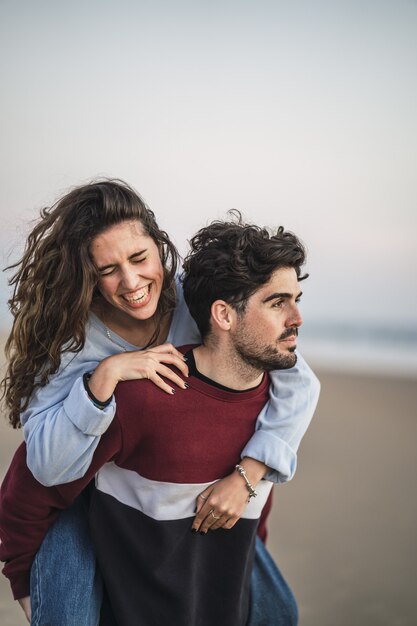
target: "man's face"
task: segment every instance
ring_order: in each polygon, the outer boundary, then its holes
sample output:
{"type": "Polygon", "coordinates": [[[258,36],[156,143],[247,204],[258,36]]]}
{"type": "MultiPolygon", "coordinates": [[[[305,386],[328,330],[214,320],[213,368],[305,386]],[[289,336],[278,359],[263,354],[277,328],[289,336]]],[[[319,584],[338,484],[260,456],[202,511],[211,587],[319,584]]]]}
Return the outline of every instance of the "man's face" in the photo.
{"type": "Polygon", "coordinates": [[[234,347],[239,356],[247,363],[258,370],[269,371],[277,369],[286,369],[295,365],[297,358],[295,353],[298,330],[302,323],[302,319],[298,308],[298,304],[301,294],[296,273],[293,268],[283,268],[274,272],[269,282],[264,285],[249,298],[244,314],[236,314],[235,323],[230,335],[234,347]]]}

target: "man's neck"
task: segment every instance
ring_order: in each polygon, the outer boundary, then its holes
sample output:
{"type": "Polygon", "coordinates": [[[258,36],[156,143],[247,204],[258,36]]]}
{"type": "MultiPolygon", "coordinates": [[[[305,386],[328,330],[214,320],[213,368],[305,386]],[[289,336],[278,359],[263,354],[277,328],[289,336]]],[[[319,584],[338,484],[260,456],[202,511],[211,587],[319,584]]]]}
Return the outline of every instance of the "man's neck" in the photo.
{"type": "Polygon", "coordinates": [[[196,366],[199,372],[216,383],[234,390],[241,391],[253,388],[261,383],[264,372],[256,369],[244,362],[237,354],[233,353],[226,349],[214,348],[208,345],[201,345],[193,350],[196,366]]]}

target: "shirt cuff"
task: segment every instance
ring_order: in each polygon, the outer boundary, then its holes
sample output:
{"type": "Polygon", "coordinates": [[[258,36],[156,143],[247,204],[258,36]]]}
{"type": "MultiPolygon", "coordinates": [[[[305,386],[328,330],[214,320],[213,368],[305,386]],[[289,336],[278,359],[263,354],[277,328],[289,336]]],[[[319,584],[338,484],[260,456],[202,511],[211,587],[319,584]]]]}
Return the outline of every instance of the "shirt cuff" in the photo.
{"type": "Polygon", "coordinates": [[[91,390],[89,386],[89,381],[92,374],[86,371],[83,376],[83,384],[86,392],[90,399],[96,407],[102,410],[109,405],[112,399],[113,394],[105,401],[98,400],[94,395],[91,390]]]}
{"type": "Polygon", "coordinates": [[[293,449],[283,440],[270,433],[268,433],[260,429],[256,431],[241,453],[241,457],[251,457],[263,463],[269,467],[270,471],[265,475],[264,479],[269,480],[275,483],[284,483],[292,479],[295,473],[297,464],[297,456],[293,449]]]}
{"type": "Polygon", "coordinates": [[[83,377],[79,377],[73,386],[69,394],[63,404],[65,411],[72,423],[82,432],[86,435],[95,436],[101,436],[108,428],[115,415],[116,405],[114,395],[107,407],[101,408],[97,407],[90,399],[83,383],[83,377]]]}
{"type": "MultiPolygon", "coordinates": [[[[13,596],[14,600],[18,600],[28,596],[30,596],[30,570],[25,571],[17,573],[10,579],[10,583],[13,596]]],[[[7,565],[3,570],[3,572],[6,576],[10,575],[6,573],[7,565]]]]}

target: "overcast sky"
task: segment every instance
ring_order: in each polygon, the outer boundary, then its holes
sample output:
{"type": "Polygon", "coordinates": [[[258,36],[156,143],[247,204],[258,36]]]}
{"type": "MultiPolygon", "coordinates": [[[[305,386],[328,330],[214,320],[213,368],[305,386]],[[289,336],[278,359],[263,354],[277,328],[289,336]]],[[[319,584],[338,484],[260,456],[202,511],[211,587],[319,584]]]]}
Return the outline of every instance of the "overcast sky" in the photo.
{"type": "MultiPolygon", "coordinates": [[[[142,1],[78,0],[67,3],[48,0],[0,0],[1,135],[0,193],[2,266],[14,257],[38,209],[53,202],[67,188],[98,175],[121,177],[136,187],[183,251],[186,238],[211,218],[222,217],[229,208],[239,208],[250,221],[293,229],[308,244],[310,279],[304,286],[304,318],[328,322],[352,320],[357,324],[417,325],[416,253],[417,219],[417,1],[408,0],[282,1],[278,0],[142,1]]],[[[5,323],[6,281],[2,276],[2,317],[5,323]]]]}

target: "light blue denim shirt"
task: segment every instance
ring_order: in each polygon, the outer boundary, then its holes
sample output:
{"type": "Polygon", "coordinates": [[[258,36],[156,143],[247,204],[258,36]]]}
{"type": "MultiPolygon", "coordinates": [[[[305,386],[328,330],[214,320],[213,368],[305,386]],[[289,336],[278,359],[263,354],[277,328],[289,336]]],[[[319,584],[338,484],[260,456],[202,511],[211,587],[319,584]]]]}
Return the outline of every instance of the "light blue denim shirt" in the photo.
{"type": "MultiPolygon", "coordinates": [[[[28,407],[21,416],[27,448],[27,461],[30,469],[39,482],[47,486],[70,482],[83,476],[88,468],[101,436],[107,429],[115,414],[116,408],[114,397],[106,408],[100,410],[91,402],[84,388],[82,377],[84,373],[93,371],[104,358],[122,351],[139,349],[110,331],[110,340],[102,322],[91,312],[86,328],[86,339],[84,347],[78,354],[64,353],[59,371],[52,376],[47,385],[35,391],[28,407]]],[[[258,417],[256,431],[242,452],[242,457],[247,456],[264,462],[271,470],[266,478],[275,482],[285,482],[291,479],[295,473],[298,447],[315,411],[320,389],[319,381],[299,353],[297,363],[292,369],[271,372],[270,400],[258,417]]],[[[177,346],[201,342],[201,337],[184,301],[181,285],[177,283],[178,304],[174,313],[167,341],[177,346]]]]}

